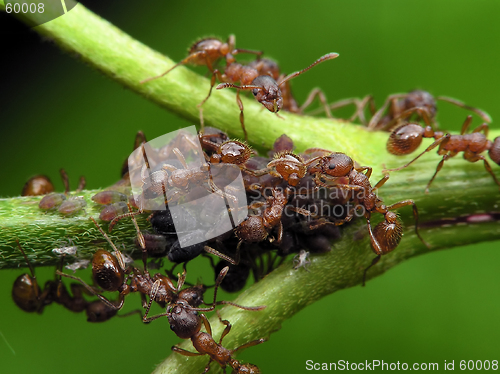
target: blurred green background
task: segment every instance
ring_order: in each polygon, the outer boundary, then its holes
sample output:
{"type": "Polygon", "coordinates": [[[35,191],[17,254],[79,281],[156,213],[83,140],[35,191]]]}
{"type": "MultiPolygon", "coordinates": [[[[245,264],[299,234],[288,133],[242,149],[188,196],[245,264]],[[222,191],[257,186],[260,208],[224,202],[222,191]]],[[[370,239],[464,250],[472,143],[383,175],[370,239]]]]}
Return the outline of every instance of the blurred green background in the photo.
{"type": "MultiPolygon", "coordinates": [[[[418,2],[357,0],[304,2],[295,0],[267,2],[258,0],[244,3],[216,1],[204,2],[177,2],[85,1],[81,2],[139,40],[179,61],[191,44],[200,37],[214,35],[224,38],[235,33],[238,47],[261,50],[277,60],[285,73],[301,69],[326,52],[338,52],[341,56],[292,81],[297,101],[302,102],[312,88],[321,86],[330,101],[373,93],[379,106],[388,94],[422,88],[436,95],[449,95],[486,110],[495,119],[500,118],[500,48],[499,2],[494,0],[464,1],[427,0],[418,2]]],[[[369,282],[366,288],[357,287],[331,295],[300,312],[265,344],[247,350],[239,357],[259,365],[264,373],[306,372],[305,360],[320,362],[382,360],[386,362],[429,363],[455,360],[456,371],[460,360],[499,360],[500,272],[499,241],[434,253],[414,259],[369,282]]],[[[149,139],[191,124],[170,114],[92,70],[31,32],[24,32],[20,23],[4,15],[0,19],[2,57],[1,61],[0,120],[2,139],[0,150],[0,197],[17,196],[28,177],[38,173],[47,174],[62,191],[58,170],[65,167],[74,189],[79,175],[86,175],[88,188],[106,187],[117,180],[123,159],[129,155],[136,130],[143,130],[149,139]]],[[[1,373],[50,372],[86,373],[93,371],[148,373],[170,352],[170,347],[180,341],[169,329],[166,318],[144,326],[137,317],[117,318],[103,324],[88,324],[83,315],[72,314],[56,304],[48,307],[42,315],[30,315],[17,309],[10,298],[11,285],[23,269],[0,271],[0,369],[1,373]]],[[[442,128],[458,130],[466,114],[463,110],[441,102],[438,118],[442,128]]],[[[203,259],[189,279],[194,283],[200,275],[209,284],[214,274],[203,259]]],[[[41,284],[53,277],[53,268],[36,270],[41,284]]],[[[139,304],[139,298],[127,299],[127,311],[139,304]]]]}

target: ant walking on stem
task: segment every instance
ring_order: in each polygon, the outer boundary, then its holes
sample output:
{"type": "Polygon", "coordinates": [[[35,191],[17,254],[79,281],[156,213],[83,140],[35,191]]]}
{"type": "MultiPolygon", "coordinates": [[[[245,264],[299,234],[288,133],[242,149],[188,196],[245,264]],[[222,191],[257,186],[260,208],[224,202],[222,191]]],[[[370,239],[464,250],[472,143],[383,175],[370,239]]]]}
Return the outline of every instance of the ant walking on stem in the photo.
{"type": "Polygon", "coordinates": [[[428,193],[431,184],[442,167],[445,161],[452,157],[456,156],[459,152],[464,152],[464,159],[470,162],[475,162],[483,160],[486,171],[490,174],[497,185],[500,186],[500,184],[487,160],[481,153],[487,151],[492,161],[500,166],[500,136],[491,141],[487,139],[489,128],[485,122],[472,131],[472,133],[466,134],[473,117],[469,115],[464,122],[461,130],[460,135],[455,135],[445,134],[440,131],[434,131],[429,124],[424,128],[416,123],[407,123],[395,129],[391,134],[387,143],[387,149],[391,154],[398,155],[404,155],[409,154],[416,150],[420,145],[423,138],[432,138],[436,140],[421,153],[408,163],[398,168],[388,169],[385,171],[397,171],[407,167],[423,155],[438,146],[438,154],[443,156],[436,169],[435,173],[427,184],[425,192],[428,193]]]}

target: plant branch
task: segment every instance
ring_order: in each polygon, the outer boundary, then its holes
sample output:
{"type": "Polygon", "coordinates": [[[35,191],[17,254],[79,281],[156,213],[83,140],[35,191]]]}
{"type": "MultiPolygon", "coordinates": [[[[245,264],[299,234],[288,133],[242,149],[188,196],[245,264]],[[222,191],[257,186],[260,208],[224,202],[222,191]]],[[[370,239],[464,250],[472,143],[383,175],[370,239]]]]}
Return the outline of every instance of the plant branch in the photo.
{"type": "MultiPolygon", "coordinates": [[[[402,242],[395,251],[383,257],[380,263],[370,270],[369,277],[378,275],[408,258],[435,250],[500,238],[497,216],[487,214],[497,212],[500,199],[498,188],[481,164],[472,164],[456,159],[448,161],[432,185],[430,194],[424,194],[425,186],[435,170],[439,157],[434,153],[425,156],[409,168],[394,174],[380,192],[380,197],[388,204],[410,198],[415,200],[419,209],[423,238],[431,244],[432,250],[427,249],[414,235],[411,208],[400,209],[406,228],[402,242]]],[[[170,59],[152,50],[78,4],[74,9],[65,15],[35,28],[37,32],[50,38],[60,47],[124,86],[165,108],[197,124],[199,120],[198,105],[208,93],[209,81],[184,67],[177,68],[163,78],[144,84],[138,83],[146,78],[162,73],[174,64],[170,59]]],[[[360,283],[363,271],[374,257],[367,234],[366,223],[361,219],[342,229],[342,239],[333,244],[331,252],[313,257],[312,274],[301,270],[293,271],[289,261],[244,293],[235,301],[244,305],[268,305],[262,312],[247,312],[231,308],[224,308],[221,315],[234,325],[224,344],[233,348],[250,340],[268,336],[280,327],[281,323],[304,307],[328,294],[360,283]]],[[[385,149],[386,133],[369,132],[364,128],[346,122],[284,113],[282,119],[265,110],[252,99],[242,98],[245,109],[245,121],[252,143],[260,149],[270,148],[277,137],[285,133],[293,139],[299,152],[311,146],[344,152],[360,163],[374,167],[374,177],[379,176],[383,167],[397,167],[410,160],[412,156],[399,158],[387,154],[385,149]]],[[[56,214],[45,214],[37,208],[38,198],[0,199],[0,267],[23,266],[24,261],[16,249],[15,242],[17,238],[35,251],[37,264],[54,264],[56,260],[49,250],[69,237],[75,241],[84,256],[89,256],[103,239],[86,216],[97,212],[88,199],[97,191],[85,191],[81,193],[88,201],[87,213],[68,218],[61,218],[56,214]]],[[[215,91],[203,107],[206,125],[224,129],[233,136],[242,136],[239,121],[239,114],[234,91],[215,91]]],[[[201,373],[207,358],[188,358],[175,354],[157,368],[159,373],[173,372],[182,365],[182,372],[201,373]]],[[[135,232],[131,223],[120,224],[115,239],[131,247],[135,232]]],[[[217,335],[222,329],[216,318],[211,321],[217,335]]],[[[183,347],[192,350],[190,342],[184,342],[183,347]]],[[[493,136],[500,136],[500,131],[490,131],[493,136]]]]}

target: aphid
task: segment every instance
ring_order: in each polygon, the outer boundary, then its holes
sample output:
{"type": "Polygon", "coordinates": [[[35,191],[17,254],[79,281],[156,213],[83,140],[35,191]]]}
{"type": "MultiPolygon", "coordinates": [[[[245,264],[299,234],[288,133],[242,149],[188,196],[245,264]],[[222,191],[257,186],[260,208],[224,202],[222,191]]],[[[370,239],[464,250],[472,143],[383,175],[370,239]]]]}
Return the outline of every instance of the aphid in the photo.
{"type": "Polygon", "coordinates": [[[261,372],[256,365],[250,364],[244,364],[232,357],[234,353],[243,349],[260,344],[266,341],[265,339],[254,340],[234,349],[230,350],[222,346],[222,340],[231,331],[231,324],[226,320],[222,320],[219,313],[219,321],[226,326],[218,343],[213,339],[211,327],[207,318],[202,314],[198,317],[195,311],[187,308],[183,305],[176,305],[171,308],[169,320],[172,330],[176,331],[187,330],[182,331],[184,338],[190,338],[194,347],[197,352],[188,351],[176,346],[171,347],[173,351],[186,356],[195,356],[208,355],[210,359],[203,373],[209,372],[212,360],[216,362],[222,367],[224,374],[227,366],[229,366],[233,369],[233,373],[244,374],[257,374],[261,372]],[[200,332],[202,321],[207,332],[200,332]],[[186,325],[185,321],[191,321],[186,325]]]}
{"type": "MultiPolygon", "coordinates": [[[[243,104],[239,94],[240,90],[251,90],[257,101],[270,111],[276,113],[283,109],[283,96],[280,87],[285,85],[287,82],[322,62],[333,59],[339,56],[337,53],[330,53],[321,57],[308,67],[304,69],[282,77],[277,82],[271,75],[261,75],[259,71],[250,67],[234,63],[226,67],[224,75],[217,71],[214,72],[222,83],[217,86],[216,89],[233,88],[237,89],[236,99],[240,110],[240,122],[245,135],[245,140],[248,140],[248,138],[244,123],[243,104]],[[241,85],[237,85],[238,81],[241,85]]],[[[302,110],[313,100],[314,96],[319,96],[325,107],[326,112],[330,114],[326,101],[320,90],[314,90],[304,104],[299,110],[302,110]]],[[[204,101],[208,99],[209,95],[204,101]]]]}
{"type": "Polygon", "coordinates": [[[99,214],[99,219],[107,222],[111,221],[118,216],[119,216],[128,212],[128,208],[127,203],[123,202],[124,201],[120,201],[107,205],[105,205],[101,211],[100,216],[99,214]]]}
{"type": "MultiPolygon", "coordinates": [[[[64,169],[60,169],[61,178],[65,187],[65,191],[64,194],[58,193],[51,193],[43,197],[39,203],[39,208],[46,211],[53,210],[60,207],[66,200],[70,190],[69,183],[69,179],[67,174],[64,169]]],[[[66,215],[70,215],[76,213],[85,206],[86,206],[86,202],[82,199],[79,200],[81,201],[75,202],[74,199],[71,203],[67,203],[62,209],[61,213],[66,215]]],[[[79,185],[75,192],[79,192],[84,189],[86,182],[84,177],[80,177],[79,185]]]]}
{"type": "Polygon", "coordinates": [[[115,191],[107,190],[109,191],[102,191],[94,195],[91,199],[96,203],[102,205],[107,205],[120,202],[126,202],[128,198],[125,194],[115,191]]]}
{"type": "Polygon", "coordinates": [[[36,175],[28,180],[24,186],[22,191],[21,196],[36,196],[45,195],[54,191],[54,186],[48,177],[44,175],[36,175]]]}
{"type": "Polygon", "coordinates": [[[372,167],[356,167],[353,160],[343,153],[336,152],[322,157],[316,165],[309,168],[309,172],[315,174],[314,179],[317,186],[329,187],[327,182],[333,182],[335,186],[343,190],[351,192],[355,204],[349,207],[346,218],[333,223],[339,225],[351,221],[354,216],[354,212],[358,206],[364,207],[364,216],[366,220],[372,248],[377,256],[369,267],[365,269],[363,280],[364,286],[367,270],[378,262],[381,256],[394,250],[398,245],[402,237],[402,223],[396,214],[390,211],[412,204],[415,223],[415,232],[422,243],[429,247],[419,234],[418,227],[418,210],[414,200],[405,200],[386,206],[375,192],[378,188],[382,187],[389,178],[386,174],[376,185],[372,187],[369,180],[372,172],[372,167]],[[373,230],[370,222],[371,214],[376,212],[382,214],[385,218],[373,230]],[[336,183],[339,177],[345,177],[348,181],[344,184],[336,183]]]}
{"type": "Polygon", "coordinates": [[[299,253],[299,254],[294,257],[293,262],[293,270],[297,270],[302,267],[307,271],[309,272],[308,267],[311,263],[309,259],[309,252],[305,250],[302,249],[299,253]]]}
{"type": "Polygon", "coordinates": [[[83,197],[79,198],[73,198],[63,201],[61,205],[60,205],[58,209],[59,213],[64,214],[62,215],[69,216],[75,214],[82,210],[87,204],[84,198],[83,197]]]}
{"type": "Polygon", "coordinates": [[[491,117],[485,112],[479,109],[467,105],[455,99],[442,96],[435,98],[428,92],[421,90],[414,90],[406,94],[398,94],[390,95],[380,109],[373,115],[368,124],[369,129],[389,131],[401,121],[408,120],[415,114],[417,122],[422,118],[427,125],[435,125],[435,118],[437,111],[436,100],[442,100],[471,111],[475,113],[483,119],[486,123],[491,123],[491,117]],[[383,117],[382,116],[387,110],[387,114],[383,117]]]}
{"type": "Polygon", "coordinates": [[[39,207],[40,209],[48,211],[49,210],[53,210],[57,208],[66,200],[66,196],[65,194],[57,193],[51,193],[43,197],[39,203],[39,207]]]}
{"type": "Polygon", "coordinates": [[[500,166],[500,137],[495,138],[493,142],[487,139],[489,128],[485,122],[468,134],[465,134],[469,127],[472,120],[472,116],[468,116],[464,122],[461,130],[460,135],[455,135],[445,134],[440,131],[435,131],[429,126],[423,127],[416,123],[407,123],[395,129],[391,134],[387,143],[387,149],[391,154],[398,155],[404,155],[409,154],[416,150],[420,145],[423,138],[432,138],[436,140],[421,153],[408,163],[398,168],[388,169],[385,171],[396,171],[407,167],[423,155],[438,146],[438,154],[443,156],[436,169],[435,173],[427,184],[425,192],[428,193],[430,185],[442,167],[445,161],[461,152],[464,152],[463,158],[470,162],[476,162],[482,159],[486,170],[492,177],[496,184],[500,187],[500,184],[487,160],[481,153],[487,151],[492,161],[500,166]]]}

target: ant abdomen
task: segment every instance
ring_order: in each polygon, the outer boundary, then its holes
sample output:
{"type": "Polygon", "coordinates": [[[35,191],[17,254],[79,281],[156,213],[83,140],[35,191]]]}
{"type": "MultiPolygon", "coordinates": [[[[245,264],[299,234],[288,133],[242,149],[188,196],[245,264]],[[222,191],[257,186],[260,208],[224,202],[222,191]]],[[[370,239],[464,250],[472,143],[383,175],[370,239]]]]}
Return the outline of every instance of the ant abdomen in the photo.
{"type": "Polygon", "coordinates": [[[496,137],[493,141],[492,145],[488,153],[492,161],[493,161],[497,164],[500,165],[500,137],[496,137]]]}
{"type": "Polygon", "coordinates": [[[399,244],[401,240],[403,233],[403,227],[401,222],[396,214],[392,212],[388,212],[385,216],[385,221],[380,222],[373,230],[374,236],[378,242],[383,253],[376,253],[379,254],[386,254],[394,250],[399,244]]]}
{"type": "Polygon", "coordinates": [[[36,279],[28,274],[23,274],[15,280],[12,291],[12,297],[16,305],[21,309],[26,312],[34,312],[40,309],[39,300],[39,296],[42,292],[40,288],[36,282],[36,279]]]}
{"type": "Polygon", "coordinates": [[[90,303],[89,304],[86,309],[87,319],[88,322],[104,322],[116,315],[118,310],[109,306],[105,303],[100,300],[97,300],[90,303]]]}
{"type": "Polygon", "coordinates": [[[249,243],[256,242],[260,242],[266,239],[268,235],[268,232],[265,227],[263,218],[260,216],[248,216],[248,218],[244,221],[235,229],[235,233],[237,237],[249,243]]]}
{"type": "Polygon", "coordinates": [[[414,123],[410,123],[399,127],[394,130],[391,134],[387,142],[387,149],[389,153],[396,155],[404,155],[409,154],[416,150],[420,146],[425,129],[419,125],[414,123]]]}
{"type": "Polygon", "coordinates": [[[124,281],[124,272],[119,263],[116,257],[107,251],[103,250],[98,250],[93,257],[92,265],[94,278],[97,284],[105,291],[117,291],[124,281]]]}

